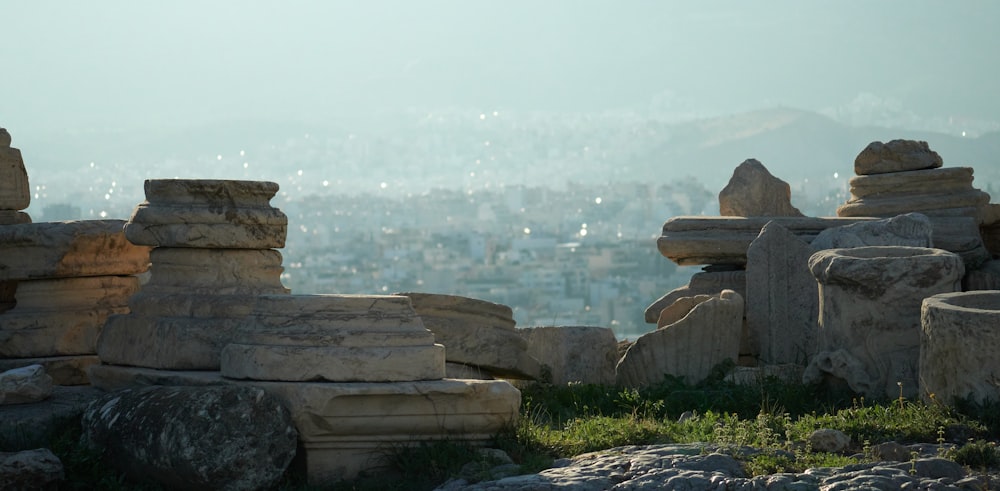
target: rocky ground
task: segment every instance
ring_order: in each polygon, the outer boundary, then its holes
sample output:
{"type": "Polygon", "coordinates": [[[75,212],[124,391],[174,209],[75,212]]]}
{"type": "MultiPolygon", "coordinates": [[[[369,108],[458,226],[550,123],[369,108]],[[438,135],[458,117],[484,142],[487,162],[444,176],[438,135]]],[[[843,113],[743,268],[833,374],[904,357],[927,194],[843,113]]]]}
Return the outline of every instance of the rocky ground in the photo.
{"type": "Polygon", "coordinates": [[[451,479],[435,491],[535,491],[558,490],[589,491],[607,490],[624,491],[640,490],[785,491],[820,490],[977,490],[1000,489],[1000,474],[971,472],[955,462],[939,457],[937,445],[920,444],[905,447],[909,460],[858,464],[837,468],[813,468],[800,473],[788,473],[749,477],[739,459],[753,453],[755,449],[743,448],[734,451],[700,444],[681,444],[620,447],[558,460],[552,468],[531,475],[510,475],[518,467],[511,463],[486,468],[470,465],[463,469],[463,478],[451,479]],[[487,475],[488,480],[470,482],[487,475]]]}

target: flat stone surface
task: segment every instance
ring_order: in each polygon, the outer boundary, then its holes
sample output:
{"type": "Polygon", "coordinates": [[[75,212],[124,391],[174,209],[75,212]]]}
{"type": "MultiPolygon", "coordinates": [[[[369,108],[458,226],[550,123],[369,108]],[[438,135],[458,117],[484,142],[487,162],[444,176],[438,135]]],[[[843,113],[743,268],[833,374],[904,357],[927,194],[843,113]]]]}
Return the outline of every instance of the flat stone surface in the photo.
{"type": "Polygon", "coordinates": [[[748,259],[746,273],[747,281],[746,316],[750,339],[761,364],[804,364],[816,350],[817,322],[819,310],[818,286],[808,266],[809,257],[815,252],[814,248],[777,223],[770,222],[761,230],[760,234],[750,245],[747,252],[748,259]]]}
{"type": "Polygon", "coordinates": [[[923,300],[921,308],[921,328],[919,374],[921,397],[928,403],[932,402],[930,394],[934,394],[934,401],[953,405],[954,399],[970,397],[974,400],[981,403],[987,400],[1000,400],[1000,322],[1000,291],[989,291],[946,293],[931,296],[923,300]]]}
{"type": "Polygon", "coordinates": [[[31,223],[0,227],[0,280],[52,279],[91,276],[130,275],[141,273],[149,268],[149,247],[132,245],[126,240],[122,230],[124,222],[120,220],[86,220],[80,221],[31,223]]]}
{"type": "Polygon", "coordinates": [[[284,247],[287,230],[287,217],[278,209],[270,206],[269,201],[279,189],[277,183],[260,181],[200,180],[149,180],[145,181],[146,201],[138,205],[125,227],[125,234],[132,243],[154,246],[224,249],[267,249],[284,247]]]}
{"type": "Polygon", "coordinates": [[[437,343],[446,346],[446,361],[481,367],[496,376],[515,378],[537,378],[540,374],[540,363],[528,354],[527,343],[516,331],[512,310],[507,306],[481,300],[451,295],[420,293],[399,293],[410,298],[413,306],[422,319],[425,326],[433,332],[437,343]]]}
{"type": "Polygon", "coordinates": [[[903,171],[937,168],[942,166],[943,160],[935,151],[931,150],[926,141],[905,140],[897,139],[885,143],[877,141],[871,143],[856,156],[854,169],[856,174],[861,175],[893,173],[903,171]]]}
{"type": "Polygon", "coordinates": [[[791,191],[788,183],[772,175],[763,164],[754,159],[748,159],[739,165],[735,170],[729,182],[719,195],[720,215],[725,216],[792,216],[799,217],[803,216],[801,212],[791,204],[791,191]]]}
{"type": "Polygon", "coordinates": [[[360,471],[378,468],[386,451],[397,446],[442,439],[482,444],[489,442],[498,431],[517,421],[521,393],[506,381],[468,380],[446,380],[385,383],[338,383],[237,381],[225,378],[216,372],[196,371],[169,371],[102,365],[91,368],[91,377],[96,387],[111,390],[136,384],[212,385],[219,384],[239,384],[259,387],[282,400],[285,407],[290,408],[304,454],[304,463],[310,485],[330,484],[343,479],[353,479],[360,471]]]}
{"type": "Polygon", "coordinates": [[[639,337],[629,348],[616,367],[617,384],[629,387],[640,387],[661,382],[665,374],[684,378],[689,384],[696,384],[708,376],[712,368],[726,360],[737,361],[739,354],[739,346],[743,321],[744,303],[742,297],[730,290],[725,290],[716,297],[711,297],[693,307],[680,321],[639,337]]]}
{"type": "Polygon", "coordinates": [[[231,343],[222,350],[220,362],[222,375],[236,379],[281,381],[384,382],[394,382],[420,380],[439,380],[445,377],[445,348],[441,345],[380,347],[376,346],[283,346],[231,343]]]}

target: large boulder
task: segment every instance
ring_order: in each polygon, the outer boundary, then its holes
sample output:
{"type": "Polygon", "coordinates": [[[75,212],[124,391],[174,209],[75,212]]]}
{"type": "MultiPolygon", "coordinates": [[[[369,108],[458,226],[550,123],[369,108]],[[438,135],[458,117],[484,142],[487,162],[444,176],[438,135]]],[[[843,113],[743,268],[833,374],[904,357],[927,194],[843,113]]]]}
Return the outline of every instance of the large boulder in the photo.
{"type": "Polygon", "coordinates": [[[297,434],[289,413],[276,398],[259,388],[242,386],[178,387],[151,386],[111,392],[92,402],[85,411],[82,420],[83,444],[102,452],[105,461],[134,480],[150,480],[170,489],[233,490],[270,488],[278,481],[295,455],[297,434]]]}

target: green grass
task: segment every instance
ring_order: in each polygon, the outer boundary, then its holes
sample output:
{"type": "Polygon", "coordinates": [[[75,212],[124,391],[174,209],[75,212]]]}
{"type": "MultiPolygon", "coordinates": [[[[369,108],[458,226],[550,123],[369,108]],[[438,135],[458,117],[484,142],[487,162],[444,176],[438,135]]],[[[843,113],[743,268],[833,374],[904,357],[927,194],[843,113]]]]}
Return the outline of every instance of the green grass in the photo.
{"type": "MultiPolygon", "coordinates": [[[[751,475],[802,471],[811,467],[847,465],[868,458],[870,446],[887,441],[955,443],[943,456],[976,470],[996,468],[1000,463],[996,442],[1000,439],[1000,404],[959,401],[955,408],[899,399],[873,401],[826,387],[782,383],[776,379],[765,379],[756,387],[739,386],[722,381],[721,373],[694,387],[672,377],[653,387],[633,389],[581,384],[567,386],[535,385],[523,388],[520,422],[497,435],[490,446],[504,450],[519,467],[519,473],[533,473],[551,466],[553,460],[624,445],[670,443],[703,443],[736,455],[751,475]],[[852,438],[853,446],[846,455],[816,452],[806,443],[809,433],[820,428],[838,429],[852,438]],[[754,447],[760,451],[747,454],[746,447],[754,447]]],[[[354,481],[323,487],[309,487],[302,476],[291,469],[277,488],[281,490],[430,490],[464,469],[470,479],[492,479],[491,470],[496,464],[465,443],[444,441],[391,449],[382,469],[354,481]]],[[[51,447],[64,463],[69,489],[156,490],[155,486],[131,483],[109,470],[98,455],[79,446],[79,428],[71,425],[55,434],[51,447]]]]}

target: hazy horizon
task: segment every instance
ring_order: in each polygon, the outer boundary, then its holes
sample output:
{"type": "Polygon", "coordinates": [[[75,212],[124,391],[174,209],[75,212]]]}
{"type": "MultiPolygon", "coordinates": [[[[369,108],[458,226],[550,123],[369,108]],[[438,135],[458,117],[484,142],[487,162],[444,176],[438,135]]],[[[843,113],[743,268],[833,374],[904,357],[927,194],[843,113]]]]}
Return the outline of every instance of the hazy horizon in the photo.
{"type": "Polygon", "coordinates": [[[531,2],[395,1],[357,2],[300,1],[283,3],[234,1],[153,3],[104,0],[92,3],[50,2],[11,2],[4,5],[5,31],[0,122],[15,134],[65,128],[181,128],[222,122],[257,121],[322,122],[402,110],[454,107],[493,110],[592,112],[625,108],[708,115],[738,112],[762,107],[783,106],[819,111],[849,104],[865,93],[887,100],[921,116],[1000,121],[1000,100],[992,97],[998,74],[994,58],[1000,43],[993,24],[1000,15],[1000,3],[987,1],[947,2],[914,1],[810,3],[796,2],[614,2],[572,1],[531,2]]]}

